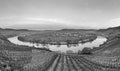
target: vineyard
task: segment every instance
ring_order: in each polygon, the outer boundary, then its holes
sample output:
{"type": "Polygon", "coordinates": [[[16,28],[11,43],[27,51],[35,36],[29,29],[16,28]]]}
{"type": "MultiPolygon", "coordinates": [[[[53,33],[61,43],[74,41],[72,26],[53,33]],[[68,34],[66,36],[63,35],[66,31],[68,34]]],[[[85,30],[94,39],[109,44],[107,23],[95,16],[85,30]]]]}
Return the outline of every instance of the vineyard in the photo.
{"type": "Polygon", "coordinates": [[[34,55],[32,59],[33,59],[33,62],[29,64],[29,62],[28,65],[30,65],[30,66],[34,64],[36,66],[33,66],[29,69],[31,70],[24,70],[27,71],[120,71],[120,63],[119,48],[120,44],[119,35],[115,35],[117,36],[113,36],[112,39],[110,39],[102,45],[96,49],[93,49],[94,54],[90,55],[74,54],[51,54],[50,58],[47,53],[45,53],[48,59],[46,59],[46,56],[45,58],[46,60],[43,61],[37,60],[35,59],[39,59],[39,57],[44,59],[44,57],[34,55]],[[42,65],[41,61],[42,62],[44,63],[42,65]]]}
{"type": "MultiPolygon", "coordinates": [[[[0,71],[120,71],[120,55],[119,57],[120,51],[120,35],[109,35],[107,42],[106,42],[98,47],[91,50],[92,54],[88,54],[76,53],[75,54],[68,52],[68,54],[62,53],[53,52],[49,50],[45,49],[31,47],[31,48],[27,46],[21,46],[13,44],[6,39],[6,37],[18,35],[20,33],[16,33],[12,35],[6,34],[8,33],[4,34],[3,33],[1,34],[0,35],[0,71]]],[[[60,32],[59,34],[57,33],[56,32],[55,36],[61,34],[64,36],[64,34],[60,32]]],[[[72,35],[70,34],[73,38],[73,33],[72,35]]],[[[65,35],[66,37],[66,34],[65,35]]]]}
{"type": "MultiPolygon", "coordinates": [[[[120,68],[117,64],[119,63],[114,64],[113,66],[109,65],[111,63],[107,63],[105,64],[99,63],[92,61],[91,61],[87,59],[83,57],[85,56],[78,55],[80,56],[76,55],[69,55],[59,54],[56,58],[52,64],[53,65],[50,65],[48,69],[45,71],[119,71],[120,69],[120,68]]],[[[113,59],[115,59],[114,57],[113,59]]],[[[103,62],[102,60],[101,62],[103,62]]]]}

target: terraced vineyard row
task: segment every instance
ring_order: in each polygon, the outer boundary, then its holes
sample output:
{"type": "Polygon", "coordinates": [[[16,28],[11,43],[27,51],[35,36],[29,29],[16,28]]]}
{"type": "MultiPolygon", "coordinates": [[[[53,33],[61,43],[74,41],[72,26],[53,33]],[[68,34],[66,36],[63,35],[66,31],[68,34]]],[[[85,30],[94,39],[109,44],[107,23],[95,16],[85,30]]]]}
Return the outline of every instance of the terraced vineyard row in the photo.
{"type": "Polygon", "coordinates": [[[48,71],[120,71],[120,69],[118,68],[114,68],[106,66],[92,62],[86,59],[82,56],[77,56],[65,55],[61,54],[57,56],[55,60],[52,64],[47,70],[48,71]]]}

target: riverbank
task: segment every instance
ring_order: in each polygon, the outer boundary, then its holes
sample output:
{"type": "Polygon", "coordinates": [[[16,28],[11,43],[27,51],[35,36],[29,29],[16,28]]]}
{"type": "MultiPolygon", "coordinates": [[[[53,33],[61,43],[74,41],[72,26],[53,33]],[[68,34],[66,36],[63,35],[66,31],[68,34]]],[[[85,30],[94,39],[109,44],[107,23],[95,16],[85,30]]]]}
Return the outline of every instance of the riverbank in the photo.
{"type": "Polygon", "coordinates": [[[76,44],[72,44],[68,46],[69,45],[51,45],[47,44],[45,45],[38,43],[40,44],[36,43],[26,42],[18,40],[18,36],[13,37],[7,39],[12,43],[16,44],[17,45],[23,45],[31,47],[35,46],[33,47],[38,48],[44,48],[48,49],[52,51],[58,52],[58,51],[63,53],[70,52],[74,53],[78,53],[78,51],[82,51],[83,48],[88,47],[90,48],[97,47],[101,44],[103,44],[107,39],[103,37],[100,37],[100,36],[95,39],[94,41],[85,43],[83,45],[82,43],[76,44]]]}
{"type": "MultiPolygon", "coordinates": [[[[90,71],[98,70],[102,68],[103,69],[99,71],[104,71],[111,70],[115,69],[119,67],[118,62],[119,64],[119,50],[120,42],[119,37],[120,35],[117,36],[113,35],[114,36],[113,38],[110,34],[109,36],[111,36],[109,40],[102,45],[101,44],[99,51],[92,55],[80,55],[76,54],[72,56],[73,55],[69,55],[59,54],[59,55],[54,52],[46,51],[47,50],[42,50],[38,48],[23,46],[14,44],[10,42],[2,42],[5,41],[2,36],[1,38],[3,39],[0,39],[1,40],[0,47],[0,61],[1,59],[0,68],[1,66],[2,70],[6,70],[7,69],[3,66],[5,65],[10,68],[14,71],[15,70],[20,71],[18,70],[25,71],[39,71],[48,69],[48,71],[51,70],[71,69],[72,70],[86,70],[84,71],[92,70],[90,71]],[[108,52],[106,53],[111,55],[108,57],[105,56],[107,55],[103,55],[107,52],[106,51],[108,52]],[[112,60],[116,60],[117,58],[117,62],[115,62],[112,60]],[[102,50],[101,45],[104,48],[102,50]],[[112,57],[115,55],[117,57],[112,57]],[[111,63],[113,63],[112,65],[111,67],[111,63]],[[81,65],[82,67],[82,68],[80,67],[81,65]],[[91,57],[92,59],[89,58],[91,57]],[[111,51],[113,52],[110,52],[111,51]]],[[[82,47],[80,46],[78,47],[72,47],[68,48],[67,46],[67,50],[71,49],[72,50],[79,50],[78,48],[82,47]]],[[[60,51],[64,51],[66,49],[64,46],[64,49],[59,47],[55,46],[57,50],[58,49],[63,49],[60,51]]],[[[116,71],[120,71],[118,70],[113,70],[116,71]]],[[[56,49],[52,47],[51,47],[51,48],[56,49]]],[[[60,45],[63,46],[65,45],[60,45]]],[[[96,44],[95,42],[94,44],[96,44]]],[[[84,45],[83,43],[82,45],[84,45]]],[[[89,44],[88,46],[90,46],[89,44]]],[[[69,52],[71,52],[70,50],[69,52]]],[[[36,39],[36,36],[35,37],[36,39]]],[[[38,38],[39,40],[39,37],[38,38]]],[[[85,44],[86,46],[86,43],[85,44]]]]}
{"type": "Polygon", "coordinates": [[[48,33],[36,34],[25,36],[20,36],[17,38],[21,41],[24,41],[34,43],[48,44],[55,45],[63,45],[76,44],[83,43],[83,44],[87,42],[91,42],[97,38],[97,36],[95,34],[89,33],[73,32],[51,32],[53,33],[48,33]]]}

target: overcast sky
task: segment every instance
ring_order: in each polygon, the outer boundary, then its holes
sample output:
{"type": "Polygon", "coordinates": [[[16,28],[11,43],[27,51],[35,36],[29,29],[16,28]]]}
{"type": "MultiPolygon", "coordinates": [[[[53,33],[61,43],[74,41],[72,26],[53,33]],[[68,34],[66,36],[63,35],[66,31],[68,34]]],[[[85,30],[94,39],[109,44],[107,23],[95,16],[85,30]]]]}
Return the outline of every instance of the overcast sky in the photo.
{"type": "Polygon", "coordinates": [[[68,28],[104,28],[108,27],[119,26],[120,24],[120,0],[0,0],[0,26],[6,28],[18,28],[39,29],[51,29],[68,28]]]}

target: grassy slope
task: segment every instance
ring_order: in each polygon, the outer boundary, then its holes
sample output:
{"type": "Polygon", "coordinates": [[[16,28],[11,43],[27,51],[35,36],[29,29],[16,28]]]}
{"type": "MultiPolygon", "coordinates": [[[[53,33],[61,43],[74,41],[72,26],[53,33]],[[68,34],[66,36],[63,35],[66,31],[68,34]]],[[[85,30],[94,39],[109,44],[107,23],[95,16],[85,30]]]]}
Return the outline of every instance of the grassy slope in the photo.
{"type": "MultiPolygon", "coordinates": [[[[85,57],[85,58],[94,63],[100,64],[104,66],[105,65],[106,66],[110,66],[111,68],[118,67],[119,67],[120,62],[119,58],[120,60],[120,27],[115,28],[117,27],[113,28],[112,28],[101,30],[100,30],[96,33],[102,34],[106,35],[104,36],[108,38],[107,42],[102,45],[99,47],[98,48],[95,52],[94,55],[86,56],[85,57]]],[[[115,69],[114,71],[116,71],[115,69]]]]}
{"type": "Polygon", "coordinates": [[[107,42],[102,45],[100,47],[97,48],[101,48],[96,53],[99,53],[101,56],[102,54],[104,55],[105,54],[105,55],[108,54],[108,55],[118,55],[120,53],[119,50],[120,50],[120,27],[115,27],[115,28],[108,28],[108,29],[100,30],[98,31],[98,33],[104,34],[107,39],[108,39],[107,42]],[[99,52],[100,52],[100,53],[99,52]]]}
{"type": "Polygon", "coordinates": [[[120,38],[115,38],[111,40],[108,41],[110,42],[108,42],[100,47],[99,46],[100,49],[96,51],[97,54],[102,55],[107,55],[112,56],[110,55],[114,56],[118,56],[120,53],[119,49],[120,51],[120,38]]]}
{"type": "Polygon", "coordinates": [[[52,52],[48,52],[39,50],[32,50],[32,54],[31,55],[32,57],[31,62],[26,65],[25,65],[23,70],[26,71],[40,71],[45,69],[46,67],[47,69],[47,65],[50,65],[48,64],[54,60],[53,56],[54,57],[57,55],[52,52]]]}
{"type": "Polygon", "coordinates": [[[10,43],[7,39],[7,37],[11,37],[13,36],[20,35],[21,33],[26,35],[30,34],[35,33],[37,32],[31,31],[22,31],[18,30],[20,31],[16,30],[18,31],[14,30],[5,30],[1,29],[3,30],[0,29],[0,70],[6,70],[7,68],[2,66],[6,65],[14,70],[18,70],[23,69],[24,66],[30,64],[28,63],[36,64],[33,62],[37,60],[41,61],[41,60],[44,61],[43,63],[39,63],[39,65],[41,65],[47,62],[48,64],[48,60],[45,59],[51,59],[54,55],[54,53],[47,51],[43,49],[42,50],[40,49],[32,48],[24,46],[20,46],[10,43]],[[33,52],[33,50],[37,50],[41,52],[37,54],[38,53],[33,52]],[[36,60],[34,60],[35,58],[36,60]],[[37,57],[38,56],[40,57],[37,57]]]}

